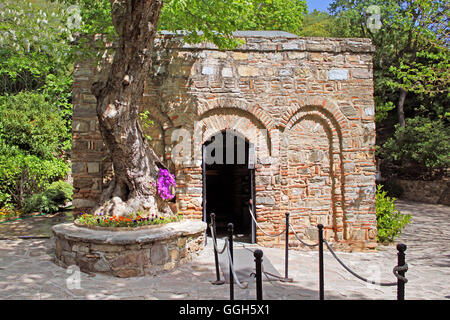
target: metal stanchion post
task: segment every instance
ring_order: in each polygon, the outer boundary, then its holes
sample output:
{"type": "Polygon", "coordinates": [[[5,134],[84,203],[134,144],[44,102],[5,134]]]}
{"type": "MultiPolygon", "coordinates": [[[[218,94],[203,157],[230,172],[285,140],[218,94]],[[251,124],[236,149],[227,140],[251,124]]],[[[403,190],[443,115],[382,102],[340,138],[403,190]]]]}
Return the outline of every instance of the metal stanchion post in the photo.
{"type": "MultiPolygon", "coordinates": [[[[407,248],[408,247],[404,244],[399,244],[397,245],[398,255],[398,264],[397,262],[398,267],[401,267],[405,265],[405,252],[407,248]]],[[[404,300],[405,298],[405,281],[402,279],[397,279],[397,300],[404,300]]],[[[406,270],[399,270],[397,274],[403,277],[405,276],[406,270]]]]}
{"type": "Polygon", "coordinates": [[[293,279],[288,277],[288,266],[289,246],[289,213],[287,212],[285,213],[286,219],[286,233],[285,238],[286,236],[285,243],[285,275],[284,279],[280,279],[280,281],[285,282],[291,282],[294,280],[293,279]]]}
{"type": "Polygon", "coordinates": [[[232,267],[231,265],[233,262],[233,236],[234,228],[233,223],[229,223],[228,225],[229,237],[229,247],[231,258],[231,259],[229,267],[229,271],[230,289],[230,300],[234,300],[234,279],[232,271],[232,267]]]}
{"type": "Polygon", "coordinates": [[[225,283],[225,281],[220,279],[220,274],[218,257],[218,253],[216,249],[217,244],[216,237],[216,231],[215,214],[213,213],[211,213],[212,233],[213,233],[212,236],[214,243],[213,245],[214,249],[215,266],[216,270],[216,280],[211,282],[214,285],[221,285],[225,283]]]}
{"type": "Polygon", "coordinates": [[[256,276],[256,300],[263,300],[262,285],[262,261],[263,251],[259,249],[258,249],[254,251],[256,276]]]}
{"type": "Polygon", "coordinates": [[[319,298],[320,300],[324,300],[324,277],[323,256],[323,225],[319,223],[318,227],[319,243],[319,298]]]}

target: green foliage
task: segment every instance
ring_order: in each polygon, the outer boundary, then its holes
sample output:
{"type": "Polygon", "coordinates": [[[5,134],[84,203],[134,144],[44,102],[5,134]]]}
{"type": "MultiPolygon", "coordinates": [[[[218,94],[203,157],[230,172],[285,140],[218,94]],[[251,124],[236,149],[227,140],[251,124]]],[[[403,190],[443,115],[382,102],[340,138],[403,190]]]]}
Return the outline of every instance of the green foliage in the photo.
{"type": "Polygon", "coordinates": [[[9,203],[14,203],[17,207],[21,208],[26,197],[45,188],[48,184],[65,176],[70,168],[61,156],[70,148],[70,132],[67,127],[66,120],[62,117],[62,113],[51,102],[47,101],[45,94],[33,92],[21,92],[15,95],[8,95],[0,96],[0,144],[0,206],[9,203]]]}
{"type": "Polygon", "coordinates": [[[391,66],[389,70],[394,76],[393,80],[388,80],[386,84],[394,88],[402,88],[410,92],[413,92],[417,94],[425,94],[432,97],[441,94],[449,96],[450,78],[450,52],[447,48],[434,49],[435,52],[425,51],[419,51],[416,55],[416,61],[409,61],[411,62],[401,60],[399,66],[391,66]]]}
{"type": "Polygon", "coordinates": [[[401,214],[397,209],[394,203],[397,198],[392,198],[387,195],[386,191],[382,190],[382,185],[378,185],[376,195],[376,205],[377,227],[378,232],[377,239],[380,242],[393,242],[397,236],[401,233],[402,229],[411,221],[411,214],[401,214]]]}
{"type": "Polygon", "coordinates": [[[26,198],[45,189],[49,184],[64,177],[70,169],[64,155],[71,147],[71,122],[72,108],[71,101],[73,58],[73,52],[70,42],[73,38],[69,20],[70,13],[63,1],[38,0],[34,1],[24,1],[3,0],[0,4],[0,173],[0,206],[4,205],[22,208],[26,198]]]}
{"type": "MultiPolygon", "coordinates": [[[[303,16],[307,13],[306,1],[302,0],[224,0],[220,1],[214,0],[169,0],[164,2],[158,25],[158,30],[179,31],[185,31],[185,42],[196,43],[204,41],[210,41],[216,44],[219,48],[223,49],[235,46],[240,42],[230,36],[232,32],[238,30],[280,30],[299,34],[302,29],[303,16]]],[[[112,25],[110,0],[93,1],[89,0],[66,0],[66,4],[76,4],[80,6],[82,21],[79,31],[85,34],[106,34],[111,38],[115,37],[116,33],[112,25]]]]}
{"type": "Polygon", "coordinates": [[[386,159],[391,160],[405,164],[405,163],[412,162],[430,169],[446,168],[450,166],[450,127],[447,121],[442,119],[433,121],[428,118],[418,117],[407,119],[405,128],[396,124],[394,135],[379,149],[378,154],[386,159]]]}
{"type": "Polygon", "coordinates": [[[79,21],[79,27],[76,22],[72,25],[77,28],[75,30],[84,34],[100,34],[113,36],[117,34],[112,23],[111,5],[109,0],[65,0],[63,1],[67,6],[72,5],[76,6],[80,11],[72,11],[70,14],[75,17],[78,13],[81,18],[79,21]]]}
{"type": "Polygon", "coordinates": [[[306,1],[302,0],[242,0],[238,2],[241,3],[244,8],[244,15],[240,16],[240,22],[238,26],[239,30],[279,30],[289,32],[296,34],[300,34],[303,28],[303,18],[307,13],[307,6],[306,1]]]}
{"type": "MultiPolygon", "coordinates": [[[[142,112],[139,114],[140,122],[142,126],[144,132],[154,125],[154,121],[150,118],[150,111],[146,110],[147,111],[142,112]]],[[[147,134],[145,134],[145,137],[150,141],[152,140],[151,136],[147,134]]]]}
{"type": "Polygon", "coordinates": [[[71,33],[66,24],[67,14],[64,5],[56,1],[49,1],[39,0],[31,2],[22,0],[18,1],[4,0],[0,4],[0,94],[11,93],[16,93],[22,90],[32,90],[40,88],[47,84],[47,75],[53,74],[57,77],[65,74],[70,69],[71,49],[69,40],[71,33]]]}
{"type": "Polygon", "coordinates": [[[53,213],[58,211],[66,202],[71,200],[73,192],[73,187],[69,184],[63,181],[56,181],[48,186],[43,192],[33,195],[26,199],[25,199],[24,203],[23,212],[26,214],[34,212],[38,212],[53,213]]]}
{"type": "Polygon", "coordinates": [[[10,95],[0,96],[0,117],[2,120],[0,124],[0,138],[6,145],[15,146],[22,150],[25,154],[34,155],[43,159],[52,159],[55,155],[60,154],[70,149],[70,132],[67,127],[66,123],[57,107],[47,101],[45,95],[33,92],[22,92],[16,95],[10,95]]]}
{"type": "Polygon", "coordinates": [[[335,0],[330,6],[330,11],[336,19],[334,24],[335,36],[344,37],[362,37],[371,39],[376,48],[373,58],[374,74],[374,92],[376,111],[378,155],[397,164],[384,162],[384,168],[393,167],[389,174],[406,175],[411,178],[415,170],[417,177],[439,176],[426,171],[432,168],[443,168],[448,165],[449,157],[448,142],[450,138],[448,129],[449,101],[449,72],[450,68],[448,42],[448,0],[335,0]],[[376,5],[379,9],[381,25],[379,29],[370,28],[372,12],[367,9],[372,5],[376,5]],[[394,125],[402,118],[391,111],[399,108],[404,111],[406,129],[394,125]],[[400,92],[407,92],[405,101],[400,99],[400,92]],[[419,170],[424,170],[422,175],[419,170]]]}
{"type": "Polygon", "coordinates": [[[18,147],[7,145],[0,139],[0,207],[4,205],[13,203],[19,208],[23,207],[24,199],[32,194],[40,191],[44,189],[51,183],[65,177],[69,170],[69,166],[67,162],[59,158],[43,159],[36,156],[23,153],[18,147]]]}
{"type": "Polygon", "coordinates": [[[327,13],[315,10],[304,17],[304,18],[302,31],[298,34],[301,36],[308,37],[334,37],[334,25],[336,22],[334,17],[327,13]]]}
{"type": "Polygon", "coordinates": [[[379,101],[382,100],[378,97],[374,97],[375,102],[376,106],[375,119],[376,122],[381,122],[387,119],[389,115],[389,111],[393,110],[396,107],[393,102],[389,101],[385,102],[383,101],[379,101]]]}
{"type": "Polygon", "coordinates": [[[410,0],[406,1],[394,0],[335,0],[330,6],[330,11],[336,18],[334,28],[337,37],[361,37],[370,38],[377,49],[374,56],[375,95],[384,100],[383,104],[397,99],[396,90],[402,88],[412,93],[436,95],[442,93],[448,94],[448,58],[449,53],[447,44],[448,38],[448,27],[446,11],[448,10],[448,3],[444,0],[410,0]],[[372,13],[367,10],[371,5],[375,5],[379,8],[381,25],[379,29],[370,27],[372,13]]]}
{"type": "MultiPolygon", "coordinates": [[[[298,34],[301,32],[303,16],[307,13],[307,8],[306,1],[302,0],[226,0],[222,1],[210,0],[172,0],[165,3],[162,12],[160,20],[159,28],[163,30],[169,30],[173,31],[180,30],[193,31],[198,36],[197,31],[201,31],[204,35],[203,40],[207,39],[216,42],[218,39],[216,33],[227,35],[236,30],[280,30],[298,34]]],[[[201,37],[195,40],[200,40],[201,37]]]]}

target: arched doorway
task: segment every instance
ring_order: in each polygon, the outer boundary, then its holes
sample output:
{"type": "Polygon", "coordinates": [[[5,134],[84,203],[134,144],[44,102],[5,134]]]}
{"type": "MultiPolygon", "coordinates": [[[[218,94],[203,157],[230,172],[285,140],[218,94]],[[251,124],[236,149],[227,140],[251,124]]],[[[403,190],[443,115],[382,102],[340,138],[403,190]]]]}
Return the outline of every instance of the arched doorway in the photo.
{"type": "Polygon", "coordinates": [[[234,224],[234,232],[236,236],[240,241],[249,242],[255,242],[255,227],[249,212],[249,208],[254,213],[254,176],[254,153],[253,145],[246,139],[234,131],[226,130],[216,134],[204,143],[203,148],[203,179],[204,219],[209,225],[210,221],[210,215],[213,211],[216,216],[216,226],[218,235],[225,235],[227,232],[227,226],[230,222],[234,224]]]}

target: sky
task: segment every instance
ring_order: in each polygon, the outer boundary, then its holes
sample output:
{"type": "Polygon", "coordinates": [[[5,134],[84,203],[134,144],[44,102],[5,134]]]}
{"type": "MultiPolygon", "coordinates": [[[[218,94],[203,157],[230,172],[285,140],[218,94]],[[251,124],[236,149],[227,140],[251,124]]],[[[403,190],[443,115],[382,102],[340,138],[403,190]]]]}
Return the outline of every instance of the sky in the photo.
{"type": "Polygon", "coordinates": [[[332,0],[307,0],[308,8],[309,12],[311,12],[315,9],[319,10],[320,11],[327,11],[327,9],[332,0]]]}

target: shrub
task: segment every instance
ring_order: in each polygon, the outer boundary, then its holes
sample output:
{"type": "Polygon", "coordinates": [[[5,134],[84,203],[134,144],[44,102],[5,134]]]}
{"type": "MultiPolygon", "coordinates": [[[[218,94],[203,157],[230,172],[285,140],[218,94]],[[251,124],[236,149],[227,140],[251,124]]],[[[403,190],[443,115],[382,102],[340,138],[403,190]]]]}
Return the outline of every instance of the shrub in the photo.
{"type": "Polygon", "coordinates": [[[56,106],[49,102],[44,94],[33,92],[22,92],[15,95],[0,96],[0,206],[13,203],[18,209],[22,208],[24,199],[35,193],[41,192],[51,183],[65,177],[69,169],[69,165],[62,157],[65,151],[70,149],[70,134],[67,129],[67,123],[56,106]]]}
{"type": "Polygon", "coordinates": [[[22,208],[24,199],[35,193],[40,192],[48,187],[52,182],[57,181],[65,177],[69,170],[69,164],[60,158],[53,158],[48,160],[40,158],[34,155],[28,155],[18,148],[14,146],[5,145],[0,138],[0,207],[9,204],[15,204],[15,207],[22,208]]]}
{"type": "Polygon", "coordinates": [[[15,146],[27,154],[32,155],[45,159],[51,159],[65,151],[70,148],[70,133],[66,126],[66,122],[57,107],[47,101],[45,95],[31,92],[22,92],[16,95],[10,95],[0,96],[0,129],[0,138],[6,145],[15,146]]]}
{"type": "Polygon", "coordinates": [[[384,158],[398,163],[402,165],[410,163],[414,163],[425,168],[432,169],[446,168],[450,167],[450,139],[450,127],[445,119],[437,120],[433,120],[418,116],[414,118],[407,119],[405,127],[396,126],[394,136],[387,140],[379,150],[378,154],[384,158]]]}
{"type": "Polygon", "coordinates": [[[24,213],[38,212],[53,213],[58,211],[66,202],[71,200],[73,192],[73,187],[69,184],[63,181],[56,181],[48,186],[43,192],[33,195],[25,200],[23,210],[24,213]]]}
{"type": "Polygon", "coordinates": [[[376,205],[377,227],[378,231],[377,240],[380,242],[387,242],[385,243],[393,242],[397,236],[401,233],[402,229],[411,221],[411,214],[401,214],[396,208],[394,202],[397,198],[392,198],[387,195],[386,191],[382,190],[382,185],[378,185],[376,195],[376,205]]]}

